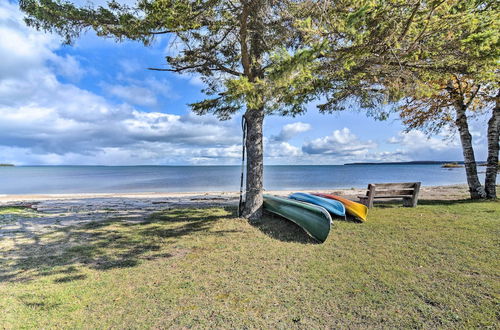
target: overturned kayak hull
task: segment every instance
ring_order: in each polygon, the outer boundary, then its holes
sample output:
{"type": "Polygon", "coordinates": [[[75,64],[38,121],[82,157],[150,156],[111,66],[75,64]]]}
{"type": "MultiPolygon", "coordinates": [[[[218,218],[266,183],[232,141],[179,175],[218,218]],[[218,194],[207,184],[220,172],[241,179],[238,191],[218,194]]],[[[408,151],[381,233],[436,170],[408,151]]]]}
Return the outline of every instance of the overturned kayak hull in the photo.
{"type": "Polygon", "coordinates": [[[313,194],[320,197],[321,197],[338,201],[344,204],[347,213],[353,216],[357,219],[363,221],[367,220],[368,209],[365,205],[347,199],[336,195],[317,193],[313,194]]]}
{"type": "Polygon", "coordinates": [[[327,238],[330,231],[331,221],[331,217],[327,210],[319,206],[294,200],[287,198],[264,194],[264,209],[269,212],[279,215],[295,223],[313,238],[320,242],[324,242],[327,238]]]}
{"type": "Polygon", "coordinates": [[[346,212],[344,205],[340,202],[335,200],[322,197],[306,193],[294,193],[289,196],[289,198],[304,202],[305,202],[320,206],[324,208],[333,215],[344,217],[346,212]]]}

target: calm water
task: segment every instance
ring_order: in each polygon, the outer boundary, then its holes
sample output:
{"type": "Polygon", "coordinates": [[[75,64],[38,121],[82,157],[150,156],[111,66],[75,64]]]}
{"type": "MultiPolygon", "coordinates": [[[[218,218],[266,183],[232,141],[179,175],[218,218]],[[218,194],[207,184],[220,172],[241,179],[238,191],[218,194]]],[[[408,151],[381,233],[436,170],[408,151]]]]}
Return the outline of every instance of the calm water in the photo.
{"type": "MultiPolygon", "coordinates": [[[[0,167],[0,194],[76,193],[107,192],[188,192],[211,191],[239,191],[240,166],[122,166],[118,167],[94,166],[20,166],[18,167],[0,167]]],[[[265,189],[270,190],[329,189],[357,187],[366,187],[367,183],[380,182],[389,182],[420,181],[425,185],[466,184],[465,169],[443,169],[438,165],[340,165],[338,166],[266,166],[265,171],[265,189]]]]}

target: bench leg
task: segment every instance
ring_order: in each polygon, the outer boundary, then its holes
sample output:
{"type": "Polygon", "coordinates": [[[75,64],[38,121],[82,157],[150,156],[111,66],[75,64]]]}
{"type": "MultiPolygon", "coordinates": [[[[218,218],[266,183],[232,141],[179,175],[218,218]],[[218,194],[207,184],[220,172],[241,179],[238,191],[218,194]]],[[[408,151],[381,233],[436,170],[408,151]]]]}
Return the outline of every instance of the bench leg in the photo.
{"type": "Polygon", "coordinates": [[[359,202],[362,204],[368,207],[368,208],[372,208],[373,206],[373,198],[365,197],[367,198],[361,198],[360,197],[359,202]]]}
{"type": "Polygon", "coordinates": [[[359,198],[359,203],[360,203],[368,207],[368,198],[359,198]]]}
{"type": "Polygon", "coordinates": [[[417,199],[412,197],[413,198],[403,198],[403,206],[408,207],[416,207],[417,205],[417,199]]]}
{"type": "Polygon", "coordinates": [[[417,182],[415,186],[414,192],[412,198],[412,207],[416,207],[418,202],[418,198],[421,185],[421,182],[417,182]]]}
{"type": "Polygon", "coordinates": [[[372,208],[373,206],[374,199],[375,195],[375,189],[376,189],[375,185],[371,184],[369,184],[368,188],[368,192],[367,196],[368,198],[367,203],[368,201],[367,206],[368,208],[372,208]]]}

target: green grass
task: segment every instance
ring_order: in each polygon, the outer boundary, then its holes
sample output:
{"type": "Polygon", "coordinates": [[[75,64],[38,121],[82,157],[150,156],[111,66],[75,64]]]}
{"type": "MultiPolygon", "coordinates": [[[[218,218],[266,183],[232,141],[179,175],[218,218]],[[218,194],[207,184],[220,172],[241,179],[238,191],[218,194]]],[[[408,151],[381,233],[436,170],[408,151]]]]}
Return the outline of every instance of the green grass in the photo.
{"type": "Polygon", "coordinates": [[[0,215],[7,215],[22,214],[31,213],[31,209],[26,208],[28,207],[20,206],[0,206],[0,215]]]}
{"type": "MultiPolygon", "coordinates": [[[[29,218],[38,216],[36,212],[30,208],[22,206],[0,206],[0,226],[15,222],[21,218],[29,218]]],[[[1,240],[0,242],[0,248],[2,245],[1,240]]],[[[1,232],[1,226],[0,228],[0,234],[1,232]]]]}
{"type": "Polygon", "coordinates": [[[423,202],[416,208],[403,208],[398,205],[384,204],[370,211],[368,223],[337,221],[325,244],[315,244],[294,224],[275,217],[268,217],[252,225],[235,217],[233,209],[172,209],[156,214],[142,224],[118,219],[83,226],[60,229],[38,235],[19,234],[0,238],[0,328],[38,328],[209,327],[321,328],[330,327],[408,327],[443,328],[499,327],[499,241],[500,202],[423,202]]]}

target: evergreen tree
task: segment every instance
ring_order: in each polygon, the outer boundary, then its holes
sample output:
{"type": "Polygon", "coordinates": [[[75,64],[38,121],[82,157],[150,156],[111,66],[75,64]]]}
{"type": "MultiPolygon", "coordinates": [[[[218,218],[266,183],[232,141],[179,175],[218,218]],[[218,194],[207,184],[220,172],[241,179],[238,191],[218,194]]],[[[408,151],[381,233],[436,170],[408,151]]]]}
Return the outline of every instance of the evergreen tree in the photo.
{"type": "Polygon", "coordinates": [[[26,23],[36,28],[58,33],[69,43],[89,29],[93,29],[98,36],[115,38],[118,42],[126,39],[139,41],[148,46],[159,35],[170,34],[181,50],[175,55],[166,58],[168,67],[153,69],[180,73],[189,72],[200,75],[207,87],[203,90],[208,97],[190,106],[196,114],[211,113],[224,120],[243,110],[248,129],[246,144],[247,155],[246,200],[242,215],[248,218],[259,218],[262,211],[263,172],[263,121],[266,114],[294,115],[305,111],[304,104],[311,98],[306,81],[309,77],[306,72],[289,84],[287,76],[274,73],[271,67],[283,49],[293,50],[298,44],[299,35],[294,27],[289,8],[294,1],[256,0],[138,0],[134,7],[112,0],[104,7],[78,7],[72,3],[59,0],[20,0],[20,8],[27,14],[26,23]]]}

